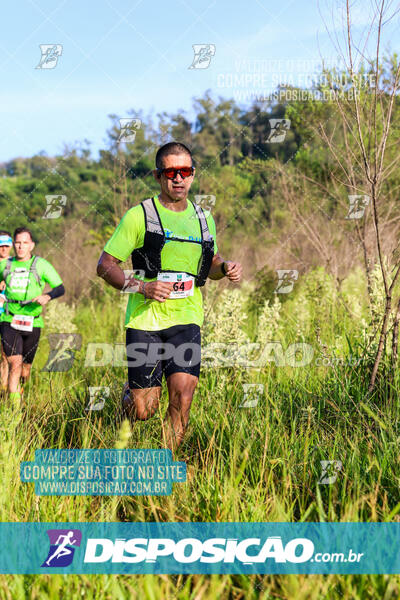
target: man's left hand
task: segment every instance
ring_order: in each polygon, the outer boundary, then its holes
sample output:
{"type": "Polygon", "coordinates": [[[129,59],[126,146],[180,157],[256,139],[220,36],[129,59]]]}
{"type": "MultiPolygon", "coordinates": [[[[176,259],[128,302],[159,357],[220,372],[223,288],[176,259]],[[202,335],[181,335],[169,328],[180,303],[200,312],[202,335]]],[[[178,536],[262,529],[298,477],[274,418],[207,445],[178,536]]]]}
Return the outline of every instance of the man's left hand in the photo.
{"type": "Polygon", "coordinates": [[[41,306],[45,306],[50,300],[51,299],[49,295],[47,294],[43,294],[39,296],[38,296],[31,301],[31,302],[35,302],[40,304],[41,306]]]}
{"type": "Polygon", "coordinates": [[[239,282],[241,278],[242,272],[242,267],[240,263],[231,261],[225,261],[224,265],[226,274],[226,276],[230,281],[235,282],[239,282]]]}

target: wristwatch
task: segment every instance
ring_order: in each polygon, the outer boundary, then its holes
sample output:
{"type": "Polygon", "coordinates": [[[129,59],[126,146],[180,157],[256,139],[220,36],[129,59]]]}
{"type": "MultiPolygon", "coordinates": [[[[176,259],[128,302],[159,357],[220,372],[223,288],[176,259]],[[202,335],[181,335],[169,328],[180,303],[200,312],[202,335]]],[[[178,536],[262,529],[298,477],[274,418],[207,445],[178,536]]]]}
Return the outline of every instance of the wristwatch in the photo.
{"type": "Polygon", "coordinates": [[[221,265],[221,270],[224,276],[226,276],[225,263],[224,261],[221,265]]]}

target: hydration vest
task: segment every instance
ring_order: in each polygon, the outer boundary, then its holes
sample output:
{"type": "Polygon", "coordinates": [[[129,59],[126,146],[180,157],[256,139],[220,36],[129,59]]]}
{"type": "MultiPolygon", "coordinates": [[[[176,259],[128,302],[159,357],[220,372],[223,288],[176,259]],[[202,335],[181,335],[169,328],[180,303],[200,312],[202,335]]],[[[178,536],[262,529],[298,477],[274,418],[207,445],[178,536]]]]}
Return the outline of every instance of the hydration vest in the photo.
{"type": "Polygon", "coordinates": [[[197,268],[197,273],[187,273],[195,278],[196,285],[200,287],[205,284],[211,265],[214,255],[214,241],[209,231],[205,215],[201,207],[196,204],[192,203],[196,212],[199,222],[201,237],[201,241],[191,240],[174,237],[166,237],[153,197],[140,202],[144,212],[145,224],[146,229],[145,233],[143,246],[134,250],[131,255],[133,270],[143,270],[146,278],[156,278],[158,273],[167,271],[171,273],[171,269],[162,269],[161,262],[161,252],[165,244],[166,239],[180,242],[201,244],[202,253],[197,268]]]}
{"type": "MultiPolygon", "coordinates": [[[[6,298],[3,308],[6,315],[14,314],[9,310],[8,304],[18,304],[22,306],[29,304],[32,300],[23,300],[23,301],[8,299],[6,298]]],[[[39,258],[38,256],[35,256],[32,262],[28,273],[33,275],[37,283],[39,284],[41,283],[41,279],[38,273],[36,265],[39,258]]],[[[13,258],[8,258],[3,273],[3,280],[7,283],[6,278],[11,274],[15,273],[15,271],[11,271],[11,265],[13,261],[13,258]]]]}

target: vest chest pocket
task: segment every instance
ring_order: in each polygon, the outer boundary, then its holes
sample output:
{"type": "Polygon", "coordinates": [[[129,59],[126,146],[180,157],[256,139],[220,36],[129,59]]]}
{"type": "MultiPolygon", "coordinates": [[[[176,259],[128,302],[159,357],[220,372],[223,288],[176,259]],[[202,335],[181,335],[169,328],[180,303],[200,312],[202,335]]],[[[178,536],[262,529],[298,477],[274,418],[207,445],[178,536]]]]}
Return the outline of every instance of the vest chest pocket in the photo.
{"type": "Polygon", "coordinates": [[[8,285],[10,289],[13,293],[25,292],[29,284],[29,271],[23,268],[16,268],[11,274],[8,285]]]}

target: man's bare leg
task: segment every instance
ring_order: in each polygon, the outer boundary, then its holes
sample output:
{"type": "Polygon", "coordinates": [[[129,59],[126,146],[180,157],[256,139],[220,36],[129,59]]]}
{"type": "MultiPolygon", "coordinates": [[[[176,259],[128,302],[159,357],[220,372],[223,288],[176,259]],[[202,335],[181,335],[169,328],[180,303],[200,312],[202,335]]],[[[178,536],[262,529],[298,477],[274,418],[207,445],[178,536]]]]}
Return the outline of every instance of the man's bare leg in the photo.
{"type": "Polygon", "coordinates": [[[133,420],[146,420],[153,416],[158,408],[161,395],[161,386],[148,388],[130,390],[130,396],[123,399],[123,408],[126,415],[133,420]]]}
{"type": "Polygon", "coordinates": [[[169,404],[164,422],[164,440],[166,445],[169,449],[174,450],[180,445],[184,437],[188,424],[191,405],[195,389],[198,382],[198,377],[185,373],[178,372],[171,375],[167,378],[167,383],[169,395],[169,404]]]}
{"type": "Polygon", "coordinates": [[[7,358],[4,352],[3,348],[1,348],[0,369],[0,374],[1,388],[6,391],[8,383],[9,366],[7,358]]]}
{"type": "Polygon", "coordinates": [[[20,382],[22,373],[22,355],[15,355],[8,357],[9,370],[8,385],[9,398],[14,404],[16,406],[20,407],[22,398],[20,382]]]}
{"type": "Polygon", "coordinates": [[[21,394],[23,391],[23,389],[30,376],[31,370],[31,366],[33,366],[29,363],[24,363],[24,361],[22,365],[21,380],[21,394]]]}
{"type": "Polygon", "coordinates": [[[22,355],[14,355],[8,357],[9,368],[8,389],[10,393],[20,392],[20,380],[22,373],[22,355]]]}

